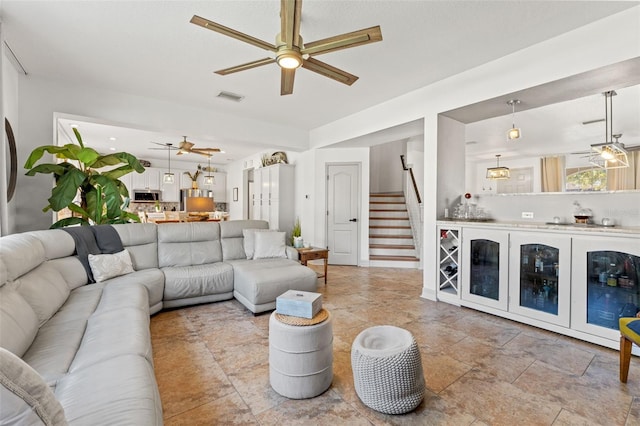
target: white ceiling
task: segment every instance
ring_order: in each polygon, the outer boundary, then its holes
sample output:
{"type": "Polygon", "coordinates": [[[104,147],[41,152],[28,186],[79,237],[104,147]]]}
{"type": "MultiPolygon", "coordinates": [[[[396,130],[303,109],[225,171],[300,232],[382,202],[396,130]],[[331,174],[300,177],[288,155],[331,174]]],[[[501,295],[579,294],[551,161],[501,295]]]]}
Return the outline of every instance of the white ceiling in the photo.
{"type": "MultiPolygon", "coordinates": [[[[383,41],[321,56],[323,61],[361,77],[352,87],[346,86],[303,69],[297,70],[293,95],[280,97],[280,72],[275,64],[225,76],[216,75],[213,71],[268,56],[258,48],[190,24],[189,19],[196,14],[272,43],[279,28],[279,0],[221,1],[34,1],[0,0],[0,13],[7,42],[29,74],[126,93],[141,95],[309,130],[415,89],[545,40],[638,4],[626,1],[485,1],[307,0],[303,3],[301,33],[306,42],[375,25],[382,26],[383,41]],[[215,97],[222,90],[245,95],[243,102],[230,102],[215,97]]],[[[179,141],[181,135],[143,134],[125,142],[129,152],[147,158],[157,151],[148,151],[150,139],[162,143],[179,141]]],[[[220,162],[244,157],[246,152],[233,147],[222,147],[228,153],[220,162]]],[[[110,144],[105,133],[97,148],[110,144]]],[[[210,141],[191,140],[202,146],[211,146],[210,141]]]]}

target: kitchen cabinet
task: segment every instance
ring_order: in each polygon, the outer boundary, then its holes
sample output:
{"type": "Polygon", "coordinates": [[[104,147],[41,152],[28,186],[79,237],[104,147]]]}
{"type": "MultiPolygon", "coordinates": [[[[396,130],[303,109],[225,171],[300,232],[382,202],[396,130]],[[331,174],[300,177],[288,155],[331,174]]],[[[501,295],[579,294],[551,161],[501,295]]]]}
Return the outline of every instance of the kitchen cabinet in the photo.
{"type": "Polygon", "coordinates": [[[276,229],[287,232],[287,242],[289,240],[295,219],[294,214],[294,165],[284,164],[277,164],[254,170],[254,193],[251,200],[252,204],[253,219],[258,220],[265,220],[269,222],[270,229],[276,229]]]}
{"type": "Polygon", "coordinates": [[[462,299],[493,308],[506,311],[508,307],[508,282],[509,236],[508,232],[482,229],[465,228],[462,232],[464,266],[462,270],[462,299]]]}
{"type": "Polygon", "coordinates": [[[227,201],[226,181],[227,177],[226,173],[216,172],[210,173],[213,178],[213,182],[210,184],[205,183],[205,178],[209,173],[205,172],[204,176],[200,176],[198,180],[200,188],[205,189],[210,189],[213,193],[213,197],[216,203],[226,203],[227,201]]]}
{"type": "Polygon", "coordinates": [[[132,187],[128,190],[141,190],[145,189],[154,190],[161,190],[160,185],[162,173],[161,169],[148,167],[142,174],[136,173],[135,172],[131,174],[131,183],[132,187]]]}
{"type": "Polygon", "coordinates": [[[572,304],[571,325],[574,329],[616,341],[619,339],[618,319],[622,316],[634,316],[640,305],[640,286],[638,280],[640,276],[640,244],[638,239],[602,237],[588,237],[578,236],[573,238],[572,277],[572,304]]]}
{"type": "Polygon", "coordinates": [[[571,237],[564,235],[546,235],[542,233],[516,232],[510,233],[509,278],[509,298],[508,311],[528,317],[568,327],[570,323],[571,291],[570,273],[571,269],[571,237]]]}
{"type": "Polygon", "coordinates": [[[159,176],[160,184],[160,188],[162,191],[161,202],[180,202],[180,191],[181,183],[184,179],[181,171],[175,169],[174,174],[174,183],[165,183],[163,177],[164,179],[164,170],[159,176]]]}
{"type": "Polygon", "coordinates": [[[447,297],[460,298],[460,275],[459,271],[461,246],[460,248],[460,228],[439,227],[438,232],[440,236],[439,251],[439,258],[438,289],[439,297],[447,297]]]}

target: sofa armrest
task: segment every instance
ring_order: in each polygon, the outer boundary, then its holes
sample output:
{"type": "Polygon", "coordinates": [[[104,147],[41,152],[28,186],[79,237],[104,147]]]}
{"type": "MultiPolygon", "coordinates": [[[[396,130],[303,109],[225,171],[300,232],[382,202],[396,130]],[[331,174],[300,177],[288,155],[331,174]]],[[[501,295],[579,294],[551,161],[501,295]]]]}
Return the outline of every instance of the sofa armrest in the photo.
{"type": "Polygon", "coordinates": [[[286,254],[287,258],[293,260],[297,261],[299,260],[299,256],[298,252],[294,247],[290,246],[286,246],[286,254]]]}

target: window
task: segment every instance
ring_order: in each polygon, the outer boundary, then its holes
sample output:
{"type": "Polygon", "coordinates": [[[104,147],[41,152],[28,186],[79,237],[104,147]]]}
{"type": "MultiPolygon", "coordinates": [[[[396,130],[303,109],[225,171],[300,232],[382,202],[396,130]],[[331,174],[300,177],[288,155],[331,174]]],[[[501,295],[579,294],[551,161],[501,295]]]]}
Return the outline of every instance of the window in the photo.
{"type": "Polygon", "coordinates": [[[590,168],[566,168],[566,181],[565,190],[569,192],[588,191],[603,191],[607,189],[607,174],[605,169],[594,167],[590,168]]]}

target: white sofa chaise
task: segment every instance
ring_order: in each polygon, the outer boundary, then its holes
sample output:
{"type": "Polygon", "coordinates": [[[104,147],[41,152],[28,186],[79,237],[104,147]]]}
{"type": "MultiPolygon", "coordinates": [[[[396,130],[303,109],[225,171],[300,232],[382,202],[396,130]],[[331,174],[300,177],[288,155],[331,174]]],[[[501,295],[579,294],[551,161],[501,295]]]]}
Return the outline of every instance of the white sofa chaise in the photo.
{"type": "Polygon", "coordinates": [[[244,236],[249,230],[269,228],[265,221],[231,221],[222,223],[130,224],[113,226],[130,256],[134,272],[89,285],[86,271],[76,256],[74,239],[64,230],[49,230],[10,235],[0,238],[0,380],[1,424],[77,424],[162,425],[162,409],[154,374],[148,316],[163,309],[236,298],[254,314],[275,308],[275,297],[289,289],[316,291],[317,282],[316,273],[293,260],[297,253],[288,247],[278,258],[247,259],[244,236]]]}

